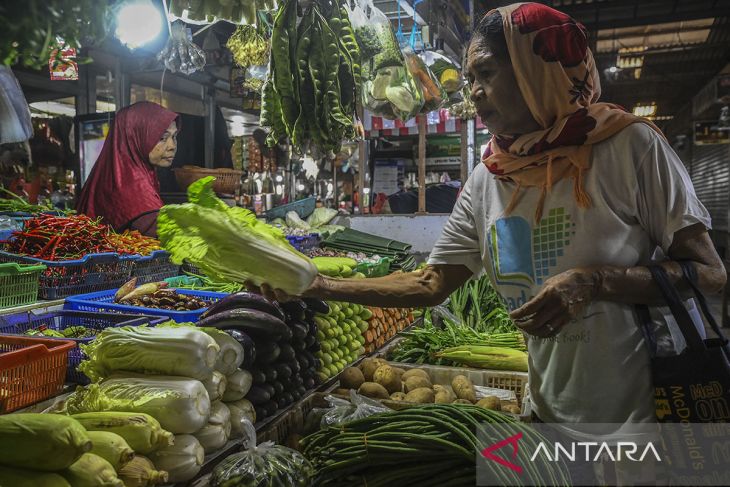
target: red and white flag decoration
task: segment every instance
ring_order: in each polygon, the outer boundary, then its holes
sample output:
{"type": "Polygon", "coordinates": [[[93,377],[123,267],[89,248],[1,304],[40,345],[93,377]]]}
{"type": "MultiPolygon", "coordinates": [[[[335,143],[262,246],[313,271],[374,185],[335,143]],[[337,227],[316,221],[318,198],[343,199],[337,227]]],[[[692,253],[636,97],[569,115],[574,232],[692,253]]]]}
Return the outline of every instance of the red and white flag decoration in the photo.
{"type": "MultiPolygon", "coordinates": [[[[398,120],[389,120],[379,116],[375,116],[369,111],[365,109],[363,124],[365,131],[366,137],[389,136],[397,136],[418,135],[418,127],[417,118],[413,118],[405,122],[398,120]]],[[[426,115],[427,119],[427,134],[439,134],[460,133],[462,120],[457,117],[451,117],[447,109],[441,109],[439,110],[430,112],[426,115]]],[[[476,123],[477,130],[486,128],[478,117],[476,123]]]]}

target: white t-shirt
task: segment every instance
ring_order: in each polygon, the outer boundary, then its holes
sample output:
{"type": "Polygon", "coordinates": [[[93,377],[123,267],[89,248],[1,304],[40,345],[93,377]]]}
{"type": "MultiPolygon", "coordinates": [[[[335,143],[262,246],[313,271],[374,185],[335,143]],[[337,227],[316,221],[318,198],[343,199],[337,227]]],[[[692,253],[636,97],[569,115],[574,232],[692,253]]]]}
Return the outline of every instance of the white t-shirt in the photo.
{"type": "MultiPolygon", "coordinates": [[[[710,228],[710,215],[697,198],[684,166],[667,142],[645,124],[634,123],[609,139],[593,146],[591,169],[585,174],[585,189],[593,201],[589,210],[578,207],[573,194],[573,179],[566,179],[556,183],[546,197],[541,221],[537,225],[533,219],[540,191],[534,188],[524,190],[516,209],[507,217],[504,213],[515,187],[513,183],[498,181],[480,163],[467,182],[444,229],[429,258],[429,264],[464,264],[476,275],[486,271],[511,312],[536,296],[547,278],[577,267],[607,265],[629,267],[648,264],[658,246],[666,255],[676,231],[699,222],[710,228]]],[[[531,408],[545,423],[565,423],[567,433],[572,423],[630,423],[655,421],[649,355],[631,305],[597,300],[585,310],[583,318],[570,323],[555,337],[548,339],[528,337],[531,408]]]]}

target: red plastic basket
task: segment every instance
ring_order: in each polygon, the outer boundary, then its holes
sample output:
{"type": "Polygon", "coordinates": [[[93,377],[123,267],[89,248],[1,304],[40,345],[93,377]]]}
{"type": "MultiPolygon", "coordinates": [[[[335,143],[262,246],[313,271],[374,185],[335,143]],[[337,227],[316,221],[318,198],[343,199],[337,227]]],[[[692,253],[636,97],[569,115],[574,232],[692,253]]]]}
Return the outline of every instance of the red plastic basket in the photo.
{"type": "Polygon", "coordinates": [[[2,391],[0,398],[0,413],[7,413],[39,402],[62,392],[67,369],[68,353],[77,345],[72,341],[58,340],[30,337],[0,335],[0,387],[2,391]]]}

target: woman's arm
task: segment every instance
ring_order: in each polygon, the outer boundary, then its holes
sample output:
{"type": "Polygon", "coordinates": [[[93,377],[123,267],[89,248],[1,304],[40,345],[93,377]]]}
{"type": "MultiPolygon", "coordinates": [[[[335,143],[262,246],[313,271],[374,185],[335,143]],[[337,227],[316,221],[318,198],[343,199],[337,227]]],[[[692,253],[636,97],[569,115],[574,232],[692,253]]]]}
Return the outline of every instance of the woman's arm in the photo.
{"type": "MultiPolygon", "coordinates": [[[[382,307],[397,307],[410,308],[432,306],[440,304],[455,290],[472,276],[472,272],[464,265],[430,265],[425,268],[414,272],[393,274],[384,277],[365,279],[332,279],[319,275],[310,288],[305,292],[304,297],[314,297],[327,300],[344,301],[366,305],[382,307]]],[[[290,298],[278,290],[274,291],[268,286],[262,285],[260,290],[266,297],[285,301],[290,298]]]]}
{"type": "MultiPolygon", "coordinates": [[[[664,303],[662,296],[648,268],[640,266],[634,267],[598,266],[599,267],[573,269],[548,279],[540,293],[530,301],[512,313],[517,325],[527,333],[538,336],[553,336],[571,320],[580,316],[587,305],[594,300],[601,300],[632,304],[660,305],[664,303]]],[[[716,294],[722,290],[726,281],[726,272],[722,261],[716,252],[708,233],[701,223],[676,231],[669,253],[670,260],[660,264],[666,270],[671,281],[683,295],[690,297],[691,289],[683,277],[681,268],[677,261],[689,261],[694,263],[698,276],[698,285],[705,294],[716,294]]]]}

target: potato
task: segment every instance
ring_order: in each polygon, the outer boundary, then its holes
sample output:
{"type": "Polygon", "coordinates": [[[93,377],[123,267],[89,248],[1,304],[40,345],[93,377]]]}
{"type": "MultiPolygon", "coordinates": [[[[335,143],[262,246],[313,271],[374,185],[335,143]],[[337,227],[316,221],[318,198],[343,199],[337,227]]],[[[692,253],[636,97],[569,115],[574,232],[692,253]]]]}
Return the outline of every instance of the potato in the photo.
{"type": "Polygon", "coordinates": [[[402,392],[396,392],[392,394],[391,393],[390,399],[396,401],[405,401],[406,397],[406,394],[402,392]]]}
{"type": "Polygon", "coordinates": [[[456,398],[454,394],[448,389],[442,386],[435,394],[435,398],[434,402],[440,404],[449,404],[453,402],[456,398]]]}
{"type": "Polygon", "coordinates": [[[420,376],[413,376],[404,381],[405,387],[405,392],[407,393],[413,390],[420,388],[432,388],[432,385],[430,381],[420,376]]]}
{"type": "Polygon", "coordinates": [[[373,376],[378,367],[382,365],[387,365],[387,362],[385,360],[378,358],[367,358],[362,361],[359,367],[361,370],[366,381],[373,381],[373,376]]]}
{"type": "Polygon", "coordinates": [[[403,388],[400,376],[390,365],[382,365],[377,369],[373,375],[373,381],[381,385],[390,393],[401,392],[403,388]]]}
{"type": "Polygon", "coordinates": [[[460,404],[473,405],[470,401],[463,399],[456,399],[456,400],[451,403],[454,404],[460,404]]]}
{"type": "Polygon", "coordinates": [[[521,409],[518,405],[510,404],[512,405],[507,405],[503,407],[502,406],[502,411],[507,412],[513,414],[520,415],[521,413],[521,409]]]}
{"type": "Polygon", "coordinates": [[[342,388],[351,389],[357,389],[365,382],[365,378],[361,370],[355,367],[349,367],[344,369],[340,376],[340,384],[342,388]]]}
{"type": "Polygon", "coordinates": [[[405,381],[409,378],[415,376],[420,376],[425,378],[429,380],[430,381],[431,380],[429,375],[425,370],[421,369],[414,368],[407,371],[403,374],[402,379],[404,381],[405,381]]]}
{"type": "Polygon", "coordinates": [[[443,390],[448,390],[448,388],[442,385],[438,384],[434,384],[432,388],[433,388],[434,392],[437,393],[443,390]]]}
{"type": "Polygon", "coordinates": [[[333,390],[333,394],[337,395],[348,396],[349,396],[350,392],[350,390],[348,389],[340,388],[333,390]]]}
{"type": "Polygon", "coordinates": [[[364,382],[358,390],[358,393],[367,397],[378,399],[387,399],[390,397],[387,390],[381,385],[377,383],[371,382],[364,382]]]}
{"type": "Polygon", "coordinates": [[[472,382],[468,378],[463,375],[458,375],[452,379],[452,387],[457,398],[466,400],[472,403],[476,403],[476,397],[472,382]]]}
{"type": "Polygon", "coordinates": [[[404,369],[397,367],[395,367],[391,366],[393,370],[397,373],[402,377],[405,373],[406,372],[404,369]]]}
{"type": "Polygon", "coordinates": [[[405,401],[409,402],[420,403],[433,403],[435,398],[434,392],[431,388],[423,387],[411,391],[405,395],[405,401]]]}
{"type": "Polygon", "coordinates": [[[501,402],[499,398],[495,396],[486,396],[478,401],[476,404],[477,406],[488,409],[497,411],[501,411],[501,402]]]}

